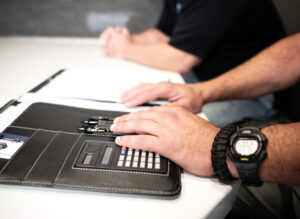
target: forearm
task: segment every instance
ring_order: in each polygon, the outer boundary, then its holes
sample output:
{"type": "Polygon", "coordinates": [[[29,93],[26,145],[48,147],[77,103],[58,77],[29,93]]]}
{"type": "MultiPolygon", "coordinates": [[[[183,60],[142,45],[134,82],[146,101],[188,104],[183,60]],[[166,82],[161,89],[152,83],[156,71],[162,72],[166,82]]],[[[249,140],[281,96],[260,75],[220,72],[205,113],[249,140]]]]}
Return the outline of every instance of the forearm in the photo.
{"type": "MultiPolygon", "coordinates": [[[[281,125],[275,125],[263,128],[262,131],[267,138],[268,142],[266,149],[267,153],[267,157],[261,164],[259,170],[259,176],[262,181],[286,184],[300,185],[300,122],[296,123],[281,125]]],[[[235,168],[233,163],[228,158],[227,160],[228,166],[230,171],[233,176],[238,177],[237,171],[235,168]]]]}
{"type": "Polygon", "coordinates": [[[300,34],[298,34],[282,40],[270,47],[266,49],[248,61],[241,65],[218,77],[209,81],[202,83],[202,87],[204,91],[203,97],[205,102],[210,102],[218,100],[236,99],[253,98],[284,89],[296,83],[300,78],[300,34]]]}
{"type": "Polygon", "coordinates": [[[133,43],[129,44],[124,55],[125,59],[149,66],[165,70],[173,71],[183,73],[187,72],[194,66],[199,63],[200,63],[200,59],[190,54],[175,48],[171,46],[165,42],[160,42],[152,44],[148,45],[145,45],[133,43]]]}
{"type": "Polygon", "coordinates": [[[132,39],[134,43],[143,44],[150,44],[160,42],[168,42],[170,38],[165,34],[159,30],[155,28],[152,28],[138,34],[134,34],[132,35],[132,39]]]}

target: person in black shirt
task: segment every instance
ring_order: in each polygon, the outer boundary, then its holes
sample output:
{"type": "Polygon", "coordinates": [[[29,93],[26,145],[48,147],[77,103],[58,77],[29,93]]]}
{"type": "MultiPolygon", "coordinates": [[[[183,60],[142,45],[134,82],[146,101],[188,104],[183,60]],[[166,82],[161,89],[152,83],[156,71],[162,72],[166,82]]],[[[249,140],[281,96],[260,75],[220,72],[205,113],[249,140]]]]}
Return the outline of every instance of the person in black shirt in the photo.
{"type": "MultiPolygon", "coordinates": [[[[146,111],[141,111],[116,118],[111,128],[112,132],[137,133],[138,135],[123,136],[116,138],[116,144],[125,145],[131,148],[152,151],[170,159],[188,171],[201,176],[213,176],[213,172],[211,156],[212,152],[212,143],[220,129],[207,121],[185,110],[196,111],[206,101],[214,101],[228,99],[238,99],[251,98],[286,89],[292,89],[285,96],[285,104],[280,107],[280,120],[276,122],[281,122],[284,116],[284,124],[267,124],[260,130],[267,138],[266,152],[268,156],[259,164],[258,175],[260,180],[266,182],[262,187],[251,187],[241,186],[240,190],[231,215],[240,218],[300,218],[300,102],[300,33],[299,33],[279,41],[252,58],[248,61],[214,79],[193,85],[174,84],[166,82],[157,84],[143,84],[124,93],[121,100],[122,103],[130,102],[135,105],[161,97],[168,99],[172,102],[164,106],[154,107],[146,111]]],[[[226,165],[233,177],[239,178],[238,171],[226,152],[226,165]]]]}
{"type": "MultiPolygon", "coordinates": [[[[109,28],[101,34],[100,39],[103,50],[107,55],[132,61],[157,68],[183,73],[187,73],[193,69],[199,81],[204,81],[215,77],[240,64],[285,35],[280,19],[271,0],[165,0],[161,16],[156,28],[149,29],[142,33],[131,35],[126,28],[109,28]]],[[[214,124],[221,127],[228,123],[252,116],[269,117],[274,113],[272,107],[273,96],[268,96],[253,100],[235,101],[230,101],[205,105],[203,109],[209,119],[214,124]],[[254,112],[247,109],[257,107],[254,112]]]]}
{"type": "Polygon", "coordinates": [[[281,38],[285,35],[280,19],[271,0],[165,0],[163,10],[159,21],[156,28],[149,29],[140,34],[130,34],[126,28],[109,28],[101,34],[100,39],[103,49],[109,56],[118,57],[126,59],[150,66],[182,73],[186,73],[194,67],[200,65],[196,69],[197,75],[201,81],[209,79],[221,74],[248,59],[261,50],[265,48],[281,38]]]}

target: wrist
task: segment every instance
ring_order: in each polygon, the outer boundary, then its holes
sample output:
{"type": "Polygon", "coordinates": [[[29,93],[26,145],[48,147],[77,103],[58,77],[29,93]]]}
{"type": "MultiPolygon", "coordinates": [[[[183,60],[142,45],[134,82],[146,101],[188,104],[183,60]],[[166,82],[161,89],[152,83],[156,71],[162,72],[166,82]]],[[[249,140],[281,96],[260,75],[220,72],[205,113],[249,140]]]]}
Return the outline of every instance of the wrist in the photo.
{"type": "Polygon", "coordinates": [[[127,60],[131,60],[131,55],[134,48],[132,47],[134,47],[134,43],[132,41],[128,41],[125,43],[124,44],[122,51],[122,56],[123,56],[122,58],[127,60]]]}
{"type": "Polygon", "coordinates": [[[213,93],[212,90],[211,83],[210,83],[207,81],[203,82],[201,82],[196,84],[196,89],[197,95],[199,95],[202,99],[203,104],[210,102],[212,102],[212,97],[213,93]]]}

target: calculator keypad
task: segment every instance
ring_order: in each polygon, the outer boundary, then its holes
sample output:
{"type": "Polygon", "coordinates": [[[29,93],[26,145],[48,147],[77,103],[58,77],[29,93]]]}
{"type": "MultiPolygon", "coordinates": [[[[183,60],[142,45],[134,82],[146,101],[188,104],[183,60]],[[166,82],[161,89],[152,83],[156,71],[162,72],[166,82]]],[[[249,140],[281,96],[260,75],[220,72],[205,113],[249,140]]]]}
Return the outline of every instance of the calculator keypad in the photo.
{"type": "Polygon", "coordinates": [[[153,152],[149,152],[138,150],[128,148],[123,146],[121,149],[117,166],[120,167],[124,167],[150,169],[157,169],[157,170],[161,169],[160,155],[157,154],[153,152]]]}

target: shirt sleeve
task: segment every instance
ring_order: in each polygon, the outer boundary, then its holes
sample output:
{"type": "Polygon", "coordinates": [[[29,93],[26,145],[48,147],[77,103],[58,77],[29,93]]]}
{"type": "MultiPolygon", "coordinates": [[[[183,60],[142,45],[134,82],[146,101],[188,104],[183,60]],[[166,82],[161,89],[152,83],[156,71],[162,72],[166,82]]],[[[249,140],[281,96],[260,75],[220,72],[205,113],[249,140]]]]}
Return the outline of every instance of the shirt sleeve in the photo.
{"type": "Polygon", "coordinates": [[[170,36],[174,27],[176,19],[175,21],[176,14],[175,13],[176,1],[174,0],[164,0],[164,4],[163,6],[161,15],[156,27],[158,29],[167,35],[170,36]]]}
{"type": "Polygon", "coordinates": [[[227,31],[235,20],[242,14],[246,7],[248,0],[186,0],[182,2],[182,9],[177,17],[176,24],[174,27],[169,44],[179,49],[199,57],[204,58],[220,44],[227,31]]]}

